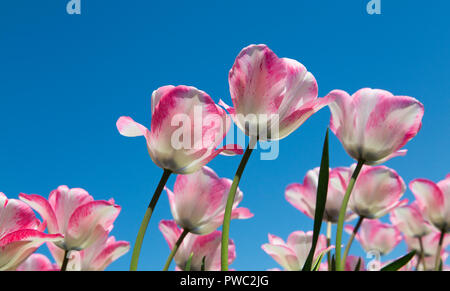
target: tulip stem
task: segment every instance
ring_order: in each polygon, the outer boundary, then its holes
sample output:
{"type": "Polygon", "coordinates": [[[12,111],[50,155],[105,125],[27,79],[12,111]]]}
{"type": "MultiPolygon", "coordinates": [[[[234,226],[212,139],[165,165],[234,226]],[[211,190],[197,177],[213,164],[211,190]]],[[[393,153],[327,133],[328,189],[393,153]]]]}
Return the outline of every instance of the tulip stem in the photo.
{"type": "MultiPolygon", "coordinates": [[[[327,222],[327,226],[326,239],[327,247],[328,249],[331,245],[332,228],[332,224],[331,222],[327,222]]],[[[330,251],[328,252],[327,253],[328,271],[331,271],[332,267],[332,262],[331,253],[330,251]]]]}
{"type": "Polygon", "coordinates": [[[364,219],[364,217],[363,216],[359,216],[359,218],[355,227],[346,246],[342,259],[344,266],[348,255],[353,241],[364,219]]]}
{"type": "Polygon", "coordinates": [[[336,252],[336,267],[337,271],[341,271],[345,269],[344,268],[345,262],[341,261],[341,251],[342,237],[345,217],[347,212],[347,208],[351,193],[355,184],[357,178],[364,164],[364,160],[359,160],[350,180],[345,194],[339,214],[336,236],[336,246],[335,244],[336,252]]]}
{"type": "Polygon", "coordinates": [[[420,247],[420,252],[417,264],[416,271],[420,265],[420,263],[422,263],[424,271],[426,271],[426,264],[424,256],[424,249],[422,236],[418,238],[420,247]]]}
{"type": "Polygon", "coordinates": [[[240,163],[237,170],[228,194],[227,202],[225,210],[222,230],[221,253],[221,271],[228,271],[228,248],[230,225],[231,215],[236,193],[242,174],[253,150],[257,142],[257,137],[250,137],[249,143],[240,163]]]}
{"type": "Polygon", "coordinates": [[[189,232],[187,229],[184,229],[180,236],[173,247],[167,260],[164,267],[163,271],[167,271],[168,270],[173,259],[178,250],[179,247],[183,241],[186,236],[189,232]]]}
{"type": "Polygon", "coordinates": [[[66,271],[70,257],[70,252],[69,250],[65,250],[64,255],[63,261],[62,264],[60,272],[61,271],[66,271]]]}
{"type": "Polygon", "coordinates": [[[137,236],[135,244],[133,250],[132,257],[130,265],[130,271],[136,271],[137,269],[138,262],[141,249],[146,230],[155,207],[161,194],[163,189],[169,178],[172,172],[165,169],[162,176],[160,181],[156,189],[149,205],[147,209],[139,230],[137,236]]]}
{"type": "Polygon", "coordinates": [[[445,233],[444,229],[443,229],[440,236],[439,243],[436,254],[435,267],[435,271],[439,271],[440,270],[441,260],[441,254],[445,233]]]}

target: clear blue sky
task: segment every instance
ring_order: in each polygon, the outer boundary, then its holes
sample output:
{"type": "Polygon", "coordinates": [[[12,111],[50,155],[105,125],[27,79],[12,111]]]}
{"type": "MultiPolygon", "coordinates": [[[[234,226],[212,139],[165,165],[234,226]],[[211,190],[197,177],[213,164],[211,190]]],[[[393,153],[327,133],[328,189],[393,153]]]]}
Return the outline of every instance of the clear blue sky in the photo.
{"type": "MultiPolygon", "coordinates": [[[[0,190],[15,199],[20,192],[41,194],[46,197],[51,190],[62,184],[85,188],[97,199],[115,198],[123,209],[115,224],[114,235],[120,240],[134,241],[141,220],[162,171],[148,157],[144,139],[125,138],[118,134],[114,123],[120,115],[128,115],[149,126],[150,122],[150,93],[165,84],[185,84],[195,86],[209,93],[217,103],[221,98],[230,103],[227,76],[236,56],[243,47],[253,43],[265,43],[281,57],[290,57],[303,63],[317,77],[320,97],[337,88],[353,92],[362,87],[382,88],[400,95],[414,96],[426,105],[423,127],[416,138],[405,147],[410,150],[407,156],[394,159],[385,164],[397,170],[407,183],[418,176],[440,181],[449,172],[450,64],[449,1],[440,1],[382,0],[382,15],[367,15],[365,6],[368,0],[350,1],[233,1],[104,1],[82,0],[82,15],[67,15],[65,9],[68,0],[48,1],[7,0],[0,3],[0,190]]],[[[269,232],[285,238],[294,230],[312,230],[312,221],[284,200],[284,189],[289,183],[302,181],[306,171],[319,165],[324,133],[329,121],[329,110],[325,108],[311,118],[299,129],[281,142],[279,158],[273,161],[260,161],[258,155],[252,156],[240,187],[244,193],[243,206],[249,207],[255,215],[251,220],[232,222],[231,235],[237,245],[237,258],[232,267],[239,270],[262,270],[278,266],[261,248],[269,232]]],[[[157,227],[159,220],[171,218],[167,198],[164,194],[152,219],[141,256],[140,269],[162,270],[169,250],[157,227]]],[[[232,178],[240,158],[219,157],[209,164],[221,176],[232,178]]],[[[346,154],[336,137],[332,135],[330,144],[331,166],[347,166],[353,162],[346,154]]],[[[131,253],[109,266],[111,270],[128,269],[131,253]]],[[[406,249],[403,243],[389,258],[402,255],[406,249]]],[[[355,244],[352,251],[362,254],[359,245],[355,244]]],[[[405,197],[413,198],[409,189],[405,197]]],[[[175,176],[168,183],[172,187],[175,176]]]]}

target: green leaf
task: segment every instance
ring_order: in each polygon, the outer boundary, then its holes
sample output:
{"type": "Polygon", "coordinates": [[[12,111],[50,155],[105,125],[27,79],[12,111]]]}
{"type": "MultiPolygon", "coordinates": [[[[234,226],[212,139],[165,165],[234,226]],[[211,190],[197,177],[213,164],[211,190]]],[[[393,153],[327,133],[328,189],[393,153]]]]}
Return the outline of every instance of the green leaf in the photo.
{"type": "Polygon", "coordinates": [[[191,265],[194,253],[192,252],[189,257],[185,267],[185,271],[190,271],[191,269],[191,265]]]}
{"type": "Polygon", "coordinates": [[[360,271],[361,267],[361,262],[362,264],[361,256],[358,260],[357,264],[356,264],[354,272],[355,271],[360,271]]]}
{"type": "Polygon", "coordinates": [[[312,270],[313,271],[318,271],[320,267],[321,263],[325,253],[324,252],[319,255],[321,256],[319,256],[314,264],[314,266],[312,270]]]}
{"type": "Polygon", "coordinates": [[[400,269],[404,266],[416,255],[416,251],[411,251],[411,252],[404,256],[389,264],[381,269],[381,271],[396,271],[400,269]]]}
{"type": "Polygon", "coordinates": [[[316,204],[315,211],[314,224],[312,245],[308,256],[303,267],[302,271],[309,271],[311,270],[315,252],[316,247],[319,236],[326,204],[329,176],[329,157],[328,142],[329,130],[327,129],[324,143],[323,148],[318,182],[316,204]]]}
{"type": "Polygon", "coordinates": [[[336,263],[335,256],[333,253],[332,258],[331,271],[336,271],[336,263]]]}

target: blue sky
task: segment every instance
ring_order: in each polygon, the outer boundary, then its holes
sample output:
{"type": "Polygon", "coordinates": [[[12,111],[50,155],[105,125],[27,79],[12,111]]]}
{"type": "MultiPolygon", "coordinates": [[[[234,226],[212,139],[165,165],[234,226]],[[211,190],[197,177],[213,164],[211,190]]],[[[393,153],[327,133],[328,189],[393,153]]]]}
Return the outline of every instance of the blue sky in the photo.
{"type": "MultiPolygon", "coordinates": [[[[0,3],[0,190],[15,199],[20,192],[41,194],[46,197],[51,190],[62,184],[85,188],[97,199],[114,198],[123,209],[115,224],[114,235],[120,240],[134,241],[141,220],[162,171],[148,157],[144,139],[128,139],[118,134],[114,123],[120,115],[128,115],[149,127],[150,121],[150,94],[154,89],[167,84],[193,85],[207,92],[217,103],[221,98],[230,104],[227,76],[236,56],[243,47],[253,43],[265,43],[281,57],[290,57],[303,63],[318,79],[320,97],[334,89],[343,89],[351,93],[363,87],[382,88],[397,94],[414,96],[426,106],[422,130],[406,147],[409,151],[406,157],[396,158],[385,164],[398,171],[407,183],[418,176],[440,181],[448,173],[450,108],[450,40],[448,12],[450,5],[447,1],[436,1],[431,4],[424,1],[382,0],[382,15],[367,15],[365,6],[368,0],[350,1],[136,1],[102,1],[82,0],[82,15],[68,15],[64,9],[68,0],[48,1],[8,0],[0,3]]],[[[284,189],[289,183],[302,181],[306,171],[319,165],[324,134],[329,121],[329,111],[326,107],[280,143],[280,155],[275,161],[261,161],[258,154],[251,157],[240,186],[244,193],[243,206],[249,207],[255,215],[251,220],[232,222],[231,235],[237,245],[237,258],[232,267],[239,270],[264,270],[278,265],[260,249],[269,232],[285,238],[294,230],[312,230],[312,221],[284,200],[284,189]]],[[[156,226],[160,220],[171,218],[167,198],[164,193],[150,224],[140,260],[140,269],[161,270],[170,251],[156,226]]],[[[209,164],[220,176],[232,178],[239,162],[239,157],[219,157],[209,164]]],[[[331,167],[346,166],[353,162],[345,152],[336,137],[332,134],[330,144],[331,167]]],[[[110,266],[109,270],[126,270],[132,254],[127,254],[110,266]]],[[[387,259],[404,254],[406,248],[402,243],[387,259]]],[[[362,255],[361,249],[357,243],[352,248],[353,252],[362,255]]],[[[172,187],[175,177],[171,177],[168,186],[172,187]]],[[[409,189],[405,198],[413,198],[409,189]]]]}

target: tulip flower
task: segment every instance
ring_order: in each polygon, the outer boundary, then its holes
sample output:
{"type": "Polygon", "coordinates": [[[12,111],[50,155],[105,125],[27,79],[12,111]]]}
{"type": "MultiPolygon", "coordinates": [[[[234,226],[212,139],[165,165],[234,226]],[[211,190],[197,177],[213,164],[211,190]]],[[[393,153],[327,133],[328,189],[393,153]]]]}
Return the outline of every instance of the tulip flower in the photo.
{"type": "MultiPolygon", "coordinates": [[[[385,255],[389,253],[401,242],[402,238],[401,234],[393,225],[385,224],[376,219],[371,220],[364,220],[361,225],[359,233],[356,234],[356,239],[361,245],[366,252],[377,252],[381,255],[385,255]]],[[[349,233],[353,233],[353,227],[349,225],[344,229],[349,233]]]]}
{"type": "Polygon", "coordinates": [[[222,270],[227,270],[227,245],[231,215],[231,208],[233,204],[237,187],[247,162],[258,140],[267,141],[279,140],[286,137],[300,126],[311,116],[330,102],[328,97],[318,99],[318,87],[314,76],[300,63],[295,60],[286,58],[280,58],[265,45],[250,45],[242,50],[237,57],[234,64],[229,73],[229,83],[231,97],[234,107],[229,107],[222,100],[219,104],[226,108],[235,123],[250,139],[248,147],[236,172],[228,199],[223,225],[222,252],[222,270]]]}
{"type": "MultiPolygon", "coordinates": [[[[314,219],[317,193],[318,179],[320,167],[319,167],[309,170],[304,178],[303,184],[293,183],[286,188],[285,194],[286,200],[299,210],[309,217],[314,219]]],[[[347,185],[351,172],[350,168],[339,167],[341,168],[330,169],[329,176],[329,181],[327,198],[323,220],[332,223],[337,223],[340,209],[347,185]]],[[[346,220],[348,221],[354,219],[356,215],[349,210],[346,215],[346,220]]]]}
{"type": "Polygon", "coordinates": [[[414,250],[417,252],[419,259],[419,263],[421,263],[423,269],[428,269],[432,270],[435,266],[435,261],[438,252],[442,255],[444,251],[450,244],[450,235],[445,235],[440,243],[441,233],[438,231],[433,230],[425,236],[418,238],[405,235],[405,241],[410,251],[414,250]],[[434,260],[429,258],[431,257],[435,259],[434,260]],[[439,244],[441,243],[441,247],[439,244]]]}
{"type": "Polygon", "coordinates": [[[23,262],[38,248],[44,243],[48,241],[53,242],[61,241],[63,238],[61,234],[47,234],[43,233],[46,226],[45,222],[41,223],[36,217],[31,208],[26,204],[21,201],[14,199],[8,199],[5,194],[0,192],[0,270],[14,270],[23,262]]]}
{"type": "MultiPolygon", "coordinates": [[[[97,240],[88,247],[80,251],[72,251],[70,254],[70,258],[67,270],[74,271],[101,271],[105,270],[107,266],[128,252],[130,248],[129,242],[123,241],[116,241],[114,236],[109,236],[109,230],[106,230],[97,240]]],[[[59,266],[62,264],[64,259],[64,251],[53,244],[47,244],[48,247],[53,257],[59,266]]]]}
{"type": "Polygon", "coordinates": [[[225,111],[215,103],[208,94],[196,88],[187,86],[163,86],[153,92],[151,99],[151,108],[152,120],[150,130],[128,117],[123,116],[119,118],[116,125],[120,134],[129,137],[145,136],[149,155],[155,164],[164,170],[162,177],[148,207],[140,227],[133,251],[130,270],[137,270],[137,266],[141,247],[147,227],[164,186],[172,173],[183,174],[194,173],[219,154],[229,155],[242,154],[242,149],[236,145],[230,145],[217,149],[222,142],[228,131],[231,122],[225,111]]]}
{"type": "MultiPolygon", "coordinates": [[[[55,245],[64,250],[66,254],[66,260],[70,251],[75,250],[81,250],[87,248],[101,237],[112,225],[121,210],[120,206],[116,205],[113,200],[107,201],[100,200],[95,202],[93,198],[88,192],[80,188],[74,188],[70,189],[66,186],[60,186],[50,193],[48,200],[38,195],[28,195],[23,193],[19,195],[20,199],[29,205],[40,214],[42,218],[46,220],[49,234],[60,233],[64,235],[64,240],[60,242],[55,242],[55,245]]],[[[65,269],[65,263],[61,269],[65,269]]]]}
{"type": "Polygon", "coordinates": [[[395,209],[391,212],[390,217],[392,224],[400,230],[406,236],[416,238],[420,238],[426,235],[432,231],[432,228],[424,218],[420,209],[418,205],[417,200],[411,204],[406,206],[399,207],[395,209]]]}
{"type": "Polygon", "coordinates": [[[405,150],[399,150],[417,134],[421,127],[421,122],[424,111],[423,105],[414,98],[405,96],[395,96],[389,92],[384,90],[364,88],[358,91],[352,96],[342,90],[334,90],[327,95],[332,101],[329,105],[331,113],[330,127],[341,142],[348,154],[358,162],[353,173],[341,208],[336,235],[336,258],[338,270],[344,267],[341,262],[341,247],[343,226],[347,205],[355,182],[361,169],[364,164],[372,165],[379,164],[393,157],[407,154],[405,150]]]}
{"type": "Polygon", "coordinates": [[[316,112],[329,103],[329,98],[318,98],[318,87],[315,78],[302,64],[295,60],[286,58],[278,58],[276,54],[265,45],[250,45],[243,49],[237,57],[234,64],[229,73],[229,83],[231,97],[234,107],[230,107],[221,100],[220,104],[225,107],[238,127],[248,136],[257,136],[259,140],[276,140],[284,138],[294,131],[316,112]],[[265,128],[268,132],[259,132],[265,128]]]}
{"type": "MultiPolygon", "coordinates": [[[[345,267],[344,271],[356,271],[356,267],[357,267],[360,260],[361,260],[358,271],[365,271],[364,260],[363,258],[355,256],[348,256],[346,260],[345,267]]],[[[319,271],[331,271],[330,267],[329,267],[328,263],[322,263],[319,269],[319,271]]]]}
{"type": "Polygon", "coordinates": [[[423,212],[425,216],[435,227],[444,232],[450,232],[450,173],[445,179],[437,183],[438,184],[426,179],[416,179],[411,182],[409,186],[416,198],[419,206],[423,212]]]}
{"type": "Polygon", "coordinates": [[[116,124],[119,132],[124,136],[131,137],[144,136],[147,142],[147,148],[150,156],[154,163],[161,168],[177,174],[189,174],[198,170],[219,154],[242,154],[242,149],[235,145],[228,145],[219,149],[216,149],[222,142],[228,131],[230,124],[230,119],[222,108],[216,105],[209,95],[196,88],[182,85],[180,86],[164,86],[154,91],[151,98],[151,108],[152,120],[150,130],[128,117],[120,117],[116,124]]]}
{"type": "Polygon", "coordinates": [[[52,264],[50,260],[44,255],[35,253],[28,257],[17,269],[17,271],[57,271],[60,269],[59,268],[56,264],[52,264]]]}
{"type": "Polygon", "coordinates": [[[424,112],[424,108],[422,104],[414,98],[405,96],[395,96],[387,91],[376,89],[365,88],[358,91],[352,96],[344,91],[338,90],[334,90],[327,95],[334,100],[329,104],[331,115],[330,128],[340,140],[348,154],[357,161],[364,161],[365,164],[379,164],[395,156],[404,155],[407,151],[398,151],[417,134],[421,127],[421,122],[424,112]]]}
{"type": "Polygon", "coordinates": [[[437,183],[438,184],[426,179],[416,179],[411,182],[409,186],[416,198],[419,206],[427,219],[441,232],[440,243],[436,255],[435,254],[436,260],[435,269],[438,270],[440,264],[438,255],[441,251],[445,233],[450,232],[450,174],[448,174],[445,179],[437,183]]]}
{"type": "MultiPolygon", "coordinates": [[[[279,237],[270,234],[268,235],[269,243],[262,245],[262,249],[287,271],[298,271],[302,269],[305,263],[312,245],[313,232],[311,231],[306,233],[302,231],[296,231],[290,234],[286,242],[279,237]]],[[[327,247],[326,242],[326,238],[324,235],[320,235],[318,241],[313,260],[315,263],[321,255],[329,251],[333,247],[327,247]]]]}
{"type": "MultiPolygon", "coordinates": [[[[174,258],[176,265],[176,270],[185,270],[185,268],[190,256],[192,255],[190,271],[198,271],[202,270],[202,265],[205,271],[216,271],[220,270],[220,255],[221,233],[220,231],[215,231],[206,235],[197,235],[189,233],[179,247],[179,249],[174,258]]],[[[173,249],[182,232],[181,228],[178,228],[176,222],[169,220],[162,220],[159,225],[159,228],[168,244],[170,249],[173,249]]],[[[235,246],[231,239],[229,242],[230,247],[229,249],[228,264],[232,263],[236,257],[235,246]]]]}
{"type": "MultiPolygon", "coordinates": [[[[195,234],[203,235],[208,234],[215,230],[222,224],[227,196],[232,182],[230,179],[223,178],[219,178],[213,170],[205,166],[195,173],[187,175],[178,175],[175,183],[173,192],[166,187],[172,214],[174,219],[181,228],[195,234]]],[[[232,217],[236,219],[245,219],[250,218],[254,215],[246,208],[238,208],[238,204],[242,201],[243,193],[238,189],[237,197],[233,206],[232,217]]]]}
{"type": "Polygon", "coordinates": [[[364,166],[361,171],[354,187],[352,195],[350,199],[349,206],[353,212],[364,218],[373,219],[379,218],[385,215],[397,207],[405,204],[408,200],[400,200],[406,190],[406,186],[402,178],[392,169],[382,166],[374,166],[376,167],[364,166]]]}

